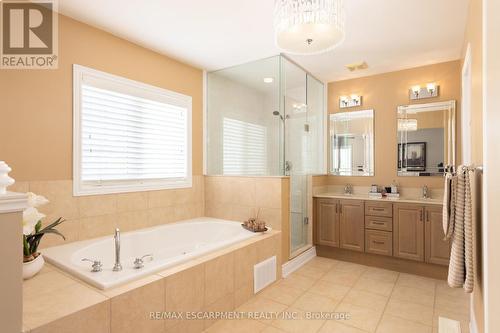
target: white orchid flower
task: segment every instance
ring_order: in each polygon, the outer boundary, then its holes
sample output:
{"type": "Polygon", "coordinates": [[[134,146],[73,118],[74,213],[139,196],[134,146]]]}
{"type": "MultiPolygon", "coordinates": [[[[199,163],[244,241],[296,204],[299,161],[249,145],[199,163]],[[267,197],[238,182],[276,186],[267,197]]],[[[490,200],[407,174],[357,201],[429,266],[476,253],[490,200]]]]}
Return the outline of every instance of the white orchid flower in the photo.
{"type": "Polygon", "coordinates": [[[48,203],[49,203],[49,200],[43,196],[39,195],[36,194],[32,192],[29,192],[27,193],[28,197],[28,206],[31,207],[39,207],[48,203]]]}
{"type": "Polygon", "coordinates": [[[39,221],[45,217],[45,215],[39,212],[36,208],[32,207],[30,207],[23,211],[23,234],[26,236],[32,234],[35,229],[35,227],[38,222],[39,221]]]}

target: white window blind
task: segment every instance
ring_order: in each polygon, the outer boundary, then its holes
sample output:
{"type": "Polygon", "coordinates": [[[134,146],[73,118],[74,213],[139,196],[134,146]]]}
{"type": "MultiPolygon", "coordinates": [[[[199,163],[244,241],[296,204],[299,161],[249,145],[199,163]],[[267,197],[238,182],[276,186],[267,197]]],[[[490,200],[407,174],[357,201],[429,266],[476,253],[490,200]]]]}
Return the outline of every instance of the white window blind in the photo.
{"type": "Polygon", "coordinates": [[[77,194],[112,193],[139,190],[185,187],[191,186],[191,98],[134,81],[77,66],[75,72],[75,151],[78,157],[75,161],[75,186],[77,194]]]}
{"type": "Polygon", "coordinates": [[[267,132],[265,126],[229,118],[223,118],[223,173],[226,175],[265,175],[267,168],[267,132]]]}

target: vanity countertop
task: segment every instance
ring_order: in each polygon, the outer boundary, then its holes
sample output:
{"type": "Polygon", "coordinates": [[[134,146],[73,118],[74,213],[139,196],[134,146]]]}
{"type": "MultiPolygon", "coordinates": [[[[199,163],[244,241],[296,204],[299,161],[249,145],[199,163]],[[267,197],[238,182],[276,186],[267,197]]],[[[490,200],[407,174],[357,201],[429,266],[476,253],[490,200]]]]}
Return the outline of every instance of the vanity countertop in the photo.
{"type": "Polygon", "coordinates": [[[325,192],[327,193],[319,193],[314,195],[313,197],[318,198],[323,198],[346,199],[360,200],[373,201],[390,202],[399,203],[407,203],[422,204],[429,205],[427,204],[438,205],[442,205],[443,202],[442,199],[428,198],[430,199],[418,198],[409,198],[404,197],[394,198],[389,198],[385,197],[379,198],[370,197],[369,195],[365,194],[354,194],[350,195],[339,193],[325,192]]]}

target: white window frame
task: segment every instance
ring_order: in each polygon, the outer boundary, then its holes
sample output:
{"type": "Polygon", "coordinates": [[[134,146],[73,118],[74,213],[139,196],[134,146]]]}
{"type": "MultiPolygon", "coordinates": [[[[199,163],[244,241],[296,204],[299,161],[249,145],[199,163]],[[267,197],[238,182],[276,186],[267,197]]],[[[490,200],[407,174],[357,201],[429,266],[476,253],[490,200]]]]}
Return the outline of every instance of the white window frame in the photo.
{"type": "Polygon", "coordinates": [[[73,192],[74,196],[78,196],[119,193],[184,188],[188,188],[192,187],[192,97],[182,94],[111,74],[100,71],[80,65],[74,64],[73,67],[73,192]],[[81,91],[84,76],[98,79],[107,80],[111,83],[117,84],[130,89],[135,92],[139,89],[145,97],[171,104],[183,107],[187,109],[187,177],[182,179],[163,179],[141,180],[130,180],[107,182],[97,185],[84,184],[81,179],[81,150],[82,144],[81,139],[81,91]]]}

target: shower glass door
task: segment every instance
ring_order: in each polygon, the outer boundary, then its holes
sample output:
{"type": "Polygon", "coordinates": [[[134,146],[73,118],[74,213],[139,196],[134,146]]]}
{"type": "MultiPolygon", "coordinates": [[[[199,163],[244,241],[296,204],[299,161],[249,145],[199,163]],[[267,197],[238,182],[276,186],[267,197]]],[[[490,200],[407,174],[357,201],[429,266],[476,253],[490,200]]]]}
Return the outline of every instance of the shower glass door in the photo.
{"type": "Polygon", "coordinates": [[[285,174],[290,177],[290,257],[296,256],[311,246],[312,242],[310,223],[311,219],[312,203],[308,194],[310,187],[310,175],[317,172],[322,168],[323,144],[323,84],[310,76],[302,69],[283,57],[282,60],[283,103],[285,118],[285,174]]]}

